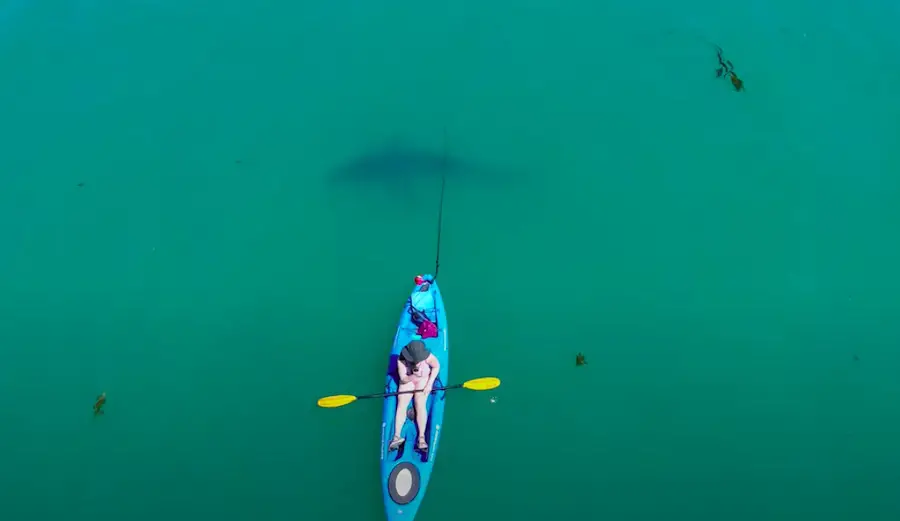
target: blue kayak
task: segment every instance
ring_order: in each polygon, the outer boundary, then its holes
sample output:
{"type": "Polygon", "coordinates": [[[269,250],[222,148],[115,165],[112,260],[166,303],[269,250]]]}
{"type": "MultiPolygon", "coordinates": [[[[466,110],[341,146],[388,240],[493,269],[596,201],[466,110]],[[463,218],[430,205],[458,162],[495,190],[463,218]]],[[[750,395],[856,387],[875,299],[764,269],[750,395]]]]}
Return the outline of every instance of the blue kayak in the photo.
{"type": "MultiPolygon", "coordinates": [[[[422,501],[432,473],[442,427],[446,391],[434,391],[428,398],[426,404],[428,419],[425,437],[429,448],[423,453],[415,450],[418,436],[412,399],[407,412],[407,418],[399,433],[406,440],[398,450],[390,451],[389,445],[394,436],[394,427],[397,402],[397,396],[389,396],[384,399],[381,439],[381,480],[387,521],[413,521],[422,501]]],[[[448,381],[448,340],[446,315],[441,295],[437,284],[430,275],[425,275],[423,284],[416,284],[404,307],[390,353],[385,389],[386,393],[396,392],[398,388],[397,361],[402,349],[414,338],[418,339],[416,325],[413,321],[413,311],[421,313],[437,326],[437,337],[421,339],[430,352],[440,361],[440,371],[432,388],[437,389],[446,386],[448,381]]]]}

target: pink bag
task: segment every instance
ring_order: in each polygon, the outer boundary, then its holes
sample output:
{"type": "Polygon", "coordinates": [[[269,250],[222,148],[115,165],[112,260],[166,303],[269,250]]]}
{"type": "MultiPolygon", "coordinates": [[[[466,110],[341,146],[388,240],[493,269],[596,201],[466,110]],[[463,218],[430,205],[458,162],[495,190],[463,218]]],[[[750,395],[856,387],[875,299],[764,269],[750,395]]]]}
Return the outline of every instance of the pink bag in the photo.
{"type": "Polygon", "coordinates": [[[422,339],[431,338],[436,338],[438,335],[437,327],[434,323],[424,318],[419,324],[417,328],[417,333],[422,339]]]}

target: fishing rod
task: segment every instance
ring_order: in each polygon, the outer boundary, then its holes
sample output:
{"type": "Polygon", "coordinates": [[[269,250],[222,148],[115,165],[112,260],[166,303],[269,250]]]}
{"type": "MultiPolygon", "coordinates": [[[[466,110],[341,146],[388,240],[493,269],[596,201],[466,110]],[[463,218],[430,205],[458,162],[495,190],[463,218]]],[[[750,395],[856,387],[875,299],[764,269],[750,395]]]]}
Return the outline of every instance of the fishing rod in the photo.
{"type": "Polygon", "coordinates": [[[441,187],[437,229],[437,249],[434,275],[432,280],[436,280],[439,270],[442,224],[442,214],[446,181],[446,173],[448,160],[447,137],[447,132],[445,127],[443,137],[443,153],[441,167],[441,187]]]}
{"type": "MultiPolygon", "coordinates": [[[[441,164],[441,187],[438,217],[437,245],[436,252],[435,270],[430,282],[436,281],[440,264],[440,249],[441,243],[442,221],[443,204],[446,182],[446,175],[448,155],[447,142],[447,133],[445,127],[444,131],[443,148],[443,154],[441,164]]],[[[408,310],[414,322],[417,316],[428,319],[427,314],[416,309],[412,301],[412,296],[408,301],[408,310]]],[[[416,283],[420,284],[425,281],[419,276],[416,276],[416,283]]],[[[433,323],[437,326],[437,314],[435,314],[435,319],[433,323]]]]}

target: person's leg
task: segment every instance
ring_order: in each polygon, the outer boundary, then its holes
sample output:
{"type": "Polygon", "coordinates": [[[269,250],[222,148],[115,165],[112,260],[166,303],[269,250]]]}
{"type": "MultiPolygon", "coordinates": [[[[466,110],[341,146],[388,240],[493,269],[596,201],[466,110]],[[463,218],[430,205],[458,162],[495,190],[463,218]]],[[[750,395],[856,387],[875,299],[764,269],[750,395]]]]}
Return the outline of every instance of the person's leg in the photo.
{"type": "MultiPolygon", "coordinates": [[[[423,392],[414,393],[414,406],[416,414],[416,421],[418,434],[417,447],[422,450],[427,450],[427,442],[425,439],[428,419],[427,406],[428,395],[423,392]]],[[[427,382],[430,375],[431,368],[426,366],[424,373],[416,383],[416,390],[422,390],[427,382]]]]}
{"type": "Polygon", "coordinates": [[[428,396],[421,392],[414,393],[414,406],[416,413],[416,420],[418,436],[417,448],[423,449],[427,449],[427,442],[425,439],[428,417],[426,406],[428,396]]]}
{"type": "MultiPolygon", "coordinates": [[[[397,397],[397,407],[395,417],[394,437],[390,445],[390,450],[396,450],[402,442],[401,431],[403,425],[407,419],[407,410],[413,395],[409,393],[405,394],[399,394],[397,397]]],[[[405,384],[401,384],[398,388],[398,392],[414,390],[415,385],[412,381],[405,384]]]]}

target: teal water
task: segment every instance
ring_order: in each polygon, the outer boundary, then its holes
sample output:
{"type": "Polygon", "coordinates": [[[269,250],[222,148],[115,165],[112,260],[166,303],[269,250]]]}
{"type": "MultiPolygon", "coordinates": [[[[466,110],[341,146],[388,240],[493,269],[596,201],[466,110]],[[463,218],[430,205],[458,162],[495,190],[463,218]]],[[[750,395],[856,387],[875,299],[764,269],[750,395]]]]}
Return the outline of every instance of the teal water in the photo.
{"type": "Polygon", "coordinates": [[[897,7],[891,4],[753,3],[514,2],[226,2],[4,0],[0,2],[0,409],[0,518],[7,520],[384,520],[378,477],[380,401],[363,401],[335,411],[315,408],[318,396],[379,392],[396,321],[415,274],[432,270],[439,181],[433,176],[335,182],[334,168],[389,142],[440,152],[445,129],[451,153],[477,166],[447,180],[440,281],[449,310],[452,380],[499,375],[504,385],[492,394],[461,391],[451,396],[434,476],[418,519],[424,521],[511,519],[894,520],[900,518],[900,355],[900,278],[900,182],[897,7]],[[745,82],[745,93],[714,77],[716,43],[745,82]],[[101,391],[109,393],[105,416],[93,418],[90,406],[101,391]],[[577,351],[585,352],[589,366],[574,367],[577,351]]]}

